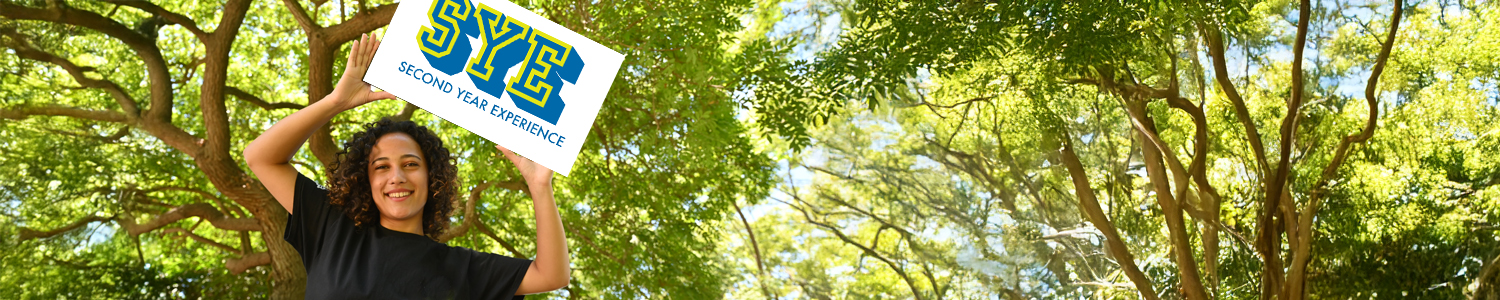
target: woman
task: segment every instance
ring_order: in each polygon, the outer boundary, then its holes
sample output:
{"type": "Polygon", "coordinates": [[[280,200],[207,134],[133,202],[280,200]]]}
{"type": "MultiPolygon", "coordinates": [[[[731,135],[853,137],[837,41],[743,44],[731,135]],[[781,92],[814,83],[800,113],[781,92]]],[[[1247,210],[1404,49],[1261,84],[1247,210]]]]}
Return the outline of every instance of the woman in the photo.
{"type": "Polygon", "coordinates": [[[373,101],[394,98],[388,92],[373,92],[362,79],[380,42],[367,34],[352,45],[346,69],[332,94],[280,121],[245,147],[244,156],[247,164],[273,196],[290,213],[284,238],[298,250],[308,271],[307,299],[490,299],[545,292],[565,287],[570,279],[569,256],[551,185],[552,171],[499,146],[495,146],[519,169],[532,197],[537,227],[537,255],[534,261],[446,246],[434,240],[445,230],[457,191],[456,170],[448,151],[431,131],[408,121],[383,120],[369,125],[345,144],[325,190],[290,166],[290,159],[313,132],[339,113],[373,101]]]}

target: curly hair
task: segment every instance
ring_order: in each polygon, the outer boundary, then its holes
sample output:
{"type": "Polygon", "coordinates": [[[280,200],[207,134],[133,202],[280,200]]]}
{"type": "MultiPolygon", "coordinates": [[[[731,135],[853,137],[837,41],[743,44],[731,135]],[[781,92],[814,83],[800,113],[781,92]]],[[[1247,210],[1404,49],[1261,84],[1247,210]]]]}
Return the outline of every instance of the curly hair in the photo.
{"type": "Polygon", "coordinates": [[[369,155],[380,137],[390,133],[406,133],[418,144],[428,168],[428,198],[422,210],[424,235],[435,240],[450,224],[449,218],[458,189],[457,169],[453,163],[454,160],[440,138],[427,128],[410,121],[400,121],[384,118],[379,121],[364,125],[364,131],[357,133],[343,145],[343,150],[338,153],[338,159],[331,168],[329,187],[330,204],[342,207],[346,215],[353,220],[357,227],[378,223],[380,213],[374,202],[368,174],[369,155]]]}

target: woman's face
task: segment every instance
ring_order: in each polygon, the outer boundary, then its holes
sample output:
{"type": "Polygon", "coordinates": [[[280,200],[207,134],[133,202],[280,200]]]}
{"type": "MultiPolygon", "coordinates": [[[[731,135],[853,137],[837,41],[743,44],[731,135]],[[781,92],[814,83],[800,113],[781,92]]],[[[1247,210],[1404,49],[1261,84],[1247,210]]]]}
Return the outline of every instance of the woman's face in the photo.
{"type": "Polygon", "coordinates": [[[420,220],[424,206],[428,198],[428,167],[420,147],[409,134],[397,132],[387,134],[379,138],[370,153],[368,171],[372,197],[380,212],[382,221],[397,221],[420,220]]]}

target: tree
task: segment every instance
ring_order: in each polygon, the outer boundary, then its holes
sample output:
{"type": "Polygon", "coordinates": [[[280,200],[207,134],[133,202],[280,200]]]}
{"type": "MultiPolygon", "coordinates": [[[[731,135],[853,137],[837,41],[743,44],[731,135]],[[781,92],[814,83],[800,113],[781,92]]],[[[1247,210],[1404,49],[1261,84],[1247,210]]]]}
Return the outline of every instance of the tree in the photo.
{"type": "MultiPolygon", "coordinates": [[[[1456,267],[1458,260],[1490,260],[1488,233],[1459,233],[1453,229],[1476,226],[1450,218],[1489,218],[1467,214],[1471,200],[1487,197],[1488,166],[1446,156],[1412,156],[1388,147],[1419,149],[1487,147],[1478,127],[1441,135],[1455,121],[1489,118],[1494,108],[1471,99],[1485,91],[1487,56],[1467,54],[1485,46],[1432,43],[1484,31],[1487,7],[1429,3],[1415,12],[1419,26],[1436,32],[1420,35],[1406,33],[1413,6],[1399,2],[1370,4],[1291,2],[1174,1],[1111,3],[1012,2],[1008,3],[859,1],[845,8],[840,38],[812,60],[779,62],[813,80],[769,79],[759,83],[754,96],[774,105],[758,107],[758,123],[821,125],[821,116],[849,113],[848,103],[902,107],[902,132],[928,138],[919,142],[943,151],[910,151],[915,145],[877,152],[925,157],[994,194],[1024,195],[1038,190],[1037,203],[1072,206],[1079,215],[1052,226],[1053,233],[1084,225],[1104,238],[1099,244],[1057,248],[1103,249],[1141,297],[1245,297],[1299,299],[1311,294],[1334,297],[1399,295],[1391,291],[1457,296],[1461,283],[1476,279],[1472,291],[1488,291],[1489,276],[1472,276],[1479,266],[1456,267]],[[1445,229],[1364,229],[1354,220],[1395,210],[1445,229]],[[1363,276],[1392,258],[1359,259],[1358,245],[1377,246],[1394,255],[1420,255],[1427,263],[1363,276]],[[1446,121],[1404,113],[1432,103],[1453,103],[1455,111],[1474,111],[1446,121]],[[1413,206],[1382,204],[1380,189],[1408,185],[1412,202],[1436,209],[1411,211],[1413,206]],[[1383,177],[1431,168],[1449,169],[1447,180],[1413,173],[1420,181],[1383,177]],[[1380,130],[1391,124],[1423,123],[1424,129],[1387,135],[1380,130]],[[1414,145],[1399,136],[1454,136],[1414,145]],[[1467,59],[1437,61],[1423,58],[1438,51],[1467,59]],[[1443,250],[1398,251],[1405,246],[1430,247],[1468,253],[1443,255],[1443,250]],[[1232,41],[1247,52],[1237,56],[1227,46],[1232,41]],[[1228,66],[1238,61],[1248,67],[1238,74],[1228,66]],[[1439,82],[1446,82],[1448,90],[1426,92],[1439,82]],[[1408,159],[1430,161],[1425,165],[1406,165],[1408,159]],[[1418,271],[1461,275],[1423,276],[1418,271]]],[[[785,130],[770,132],[796,140],[811,139],[811,154],[844,147],[824,136],[785,130]]],[[[856,167],[822,177],[838,186],[884,186],[847,177],[862,172],[856,167]]],[[[908,188],[909,197],[941,197],[921,188],[908,188]]],[[[1053,274],[1086,274],[1083,269],[1064,269],[1053,274]]],[[[1003,214],[1026,214],[1025,210],[997,208],[1003,214]]]]}
{"type": "MultiPolygon", "coordinates": [[[[6,66],[0,108],[7,150],[3,157],[5,171],[22,176],[5,179],[8,224],[15,224],[15,258],[66,256],[44,266],[118,266],[134,255],[136,269],[166,268],[167,278],[245,281],[226,285],[269,285],[272,299],[301,298],[306,275],[295,253],[281,238],[286,214],[241,166],[237,149],[276,120],[330,92],[345,42],[387,25],[397,5],[356,1],[229,1],[220,5],[193,3],[22,1],[0,1],[0,42],[8,51],[0,60],[6,66]],[[75,243],[99,255],[81,255],[75,250],[50,246],[75,243]]],[[[703,222],[724,218],[734,198],[759,199],[769,183],[769,160],[749,150],[745,129],[734,117],[739,69],[731,62],[775,54],[737,45],[755,41],[730,38],[743,28],[737,17],[755,5],[749,1],[635,3],[604,1],[597,3],[557,2],[522,3],[531,9],[628,56],[571,177],[558,179],[558,197],[575,258],[574,281],[563,293],[570,297],[633,298],[647,295],[693,297],[721,294],[727,274],[712,252],[716,230],[703,222]]],[[[303,173],[318,179],[339,148],[335,142],[381,116],[412,119],[435,129],[460,157],[461,172],[470,193],[444,242],[507,255],[529,257],[529,211],[511,203],[525,200],[522,181],[498,160],[485,140],[412,107],[386,103],[343,114],[317,133],[295,161],[303,173]]],[[[131,291],[169,298],[202,296],[164,289],[131,291]]],[[[46,274],[24,273],[0,279],[25,283],[46,274]]]]}

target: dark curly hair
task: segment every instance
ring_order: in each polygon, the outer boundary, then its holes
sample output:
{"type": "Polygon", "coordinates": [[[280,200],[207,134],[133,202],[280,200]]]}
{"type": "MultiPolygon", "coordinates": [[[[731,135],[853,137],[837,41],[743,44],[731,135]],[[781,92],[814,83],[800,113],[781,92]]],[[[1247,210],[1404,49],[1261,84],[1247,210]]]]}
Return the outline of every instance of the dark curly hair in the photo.
{"type": "Polygon", "coordinates": [[[331,168],[329,187],[331,204],[342,207],[344,212],[359,227],[379,223],[379,211],[374,202],[369,181],[368,166],[370,153],[379,138],[387,134],[400,132],[411,136],[421,149],[428,171],[428,198],[423,208],[423,225],[424,235],[435,240],[450,224],[449,218],[458,189],[457,172],[452,157],[440,138],[427,128],[410,121],[400,121],[384,118],[379,121],[364,125],[364,131],[356,134],[343,145],[343,150],[339,152],[337,161],[331,168]]]}

